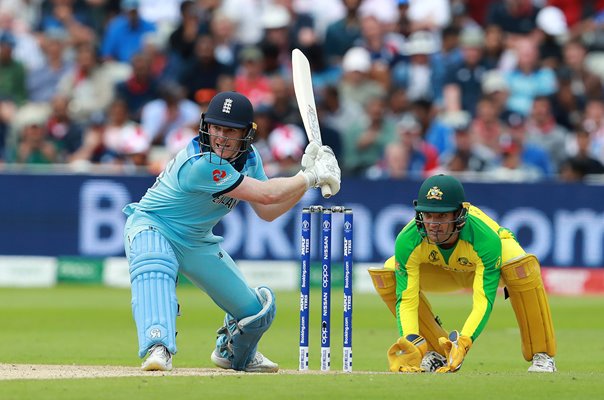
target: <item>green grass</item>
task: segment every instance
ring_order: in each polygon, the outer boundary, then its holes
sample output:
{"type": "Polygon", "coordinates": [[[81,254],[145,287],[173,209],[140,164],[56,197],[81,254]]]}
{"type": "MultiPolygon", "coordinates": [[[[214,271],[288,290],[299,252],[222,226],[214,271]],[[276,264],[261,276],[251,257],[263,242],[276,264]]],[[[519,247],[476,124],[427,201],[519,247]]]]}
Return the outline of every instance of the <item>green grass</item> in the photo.
{"type": "MultiPolygon", "coordinates": [[[[272,399],[277,398],[373,398],[421,396],[436,396],[446,399],[494,398],[567,399],[600,398],[604,392],[604,320],[602,316],[604,297],[550,297],[558,344],[558,374],[527,374],[528,364],[521,355],[518,329],[509,303],[500,297],[487,327],[472,349],[460,373],[443,375],[425,374],[410,375],[388,374],[271,375],[247,374],[190,377],[178,376],[149,376],[124,378],[0,381],[0,399],[144,399],[159,398],[190,399],[231,397],[272,399]]],[[[128,290],[73,285],[47,289],[0,289],[0,363],[138,366],[136,335],[130,311],[130,295],[128,290]]],[[[212,367],[209,357],[217,330],[224,315],[205,295],[192,287],[181,287],[178,292],[182,315],[178,320],[178,353],[174,359],[175,367],[212,367]]],[[[387,371],[385,352],[398,336],[395,321],[376,294],[355,294],[353,340],[355,371],[387,371]]],[[[278,315],[272,327],[260,343],[260,350],[284,369],[297,369],[298,297],[297,293],[277,293],[278,315]]],[[[471,306],[468,294],[445,295],[428,296],[447,329],[460,328],[471,306]]],[[[341,291],[334,291],[332,314],[332,370],[341,370],[341,291]]],[[[311,302],[311,368],[319,369],[319,293],[314,293],[311,302]]]]}

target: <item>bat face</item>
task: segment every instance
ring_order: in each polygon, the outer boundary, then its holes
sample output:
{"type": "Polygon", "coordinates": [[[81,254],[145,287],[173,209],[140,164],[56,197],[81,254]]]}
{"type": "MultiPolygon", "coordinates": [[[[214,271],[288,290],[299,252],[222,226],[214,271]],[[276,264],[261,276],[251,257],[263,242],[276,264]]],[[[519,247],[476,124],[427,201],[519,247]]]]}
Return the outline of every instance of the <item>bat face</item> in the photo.
{"type": "MultiPolygon", "coordinates": [[[[312,84],[312,79],[309,61],[299,49],[292,50],[292,71],[294,88],[298,105],[308,139],[322,145],[322,141],[312,84]]],[[[323,197],[327,198],[331,197],[331,191],[328,185],[322,185],[321,189],[323,197]]]]}
{"type": "Polygon", "coordinates": [[[309,135],[309,140],[313,140],[319,143],[323,142],[322,141],[321,134],[319,126],[318,117],[315,108],[310,105],[306,108],[306,113],[309,125],[309,129],[307,131],[308,137],[309,135]]]}

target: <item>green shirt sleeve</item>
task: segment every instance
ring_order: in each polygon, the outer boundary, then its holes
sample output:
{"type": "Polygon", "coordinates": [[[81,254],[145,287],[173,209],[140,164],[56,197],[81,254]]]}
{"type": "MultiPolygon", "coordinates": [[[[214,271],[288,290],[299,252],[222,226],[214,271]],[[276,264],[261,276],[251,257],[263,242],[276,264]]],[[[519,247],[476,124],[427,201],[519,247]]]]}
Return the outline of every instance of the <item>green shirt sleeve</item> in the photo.
{"type": "Polygon", "coordinates": [[[418,257],[419,253],[418,248],[422,240],[415,225],[415,221],[410,221],[398,235],[395,244],[395,258],[396,292],[397,299],[396,306],[396,316],[400,336],[405,336],[411,334],[419,334],[418,310],[419,302],[419,271],[420,265],[418,257]]]}
{"type": "Polygon", "coordinates": [[[470,336],[474,342],[486,325],[492,311],[500,278],[501,258],[502,248],[500,239],[496,232],[480,219],[471,215],[468,218],[467,229],[463,229],[460,240],[470,243],[478,259],[472,288],[473,292],[472,311],[466,320],[461,332],[462,335],[470,336]]]}

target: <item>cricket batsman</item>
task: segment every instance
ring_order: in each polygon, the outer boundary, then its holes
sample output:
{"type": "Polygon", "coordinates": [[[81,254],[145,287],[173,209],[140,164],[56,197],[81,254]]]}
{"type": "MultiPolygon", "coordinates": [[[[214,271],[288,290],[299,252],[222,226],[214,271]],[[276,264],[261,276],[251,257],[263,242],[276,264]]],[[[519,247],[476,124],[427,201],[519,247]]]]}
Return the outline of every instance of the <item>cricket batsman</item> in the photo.
{"type": "Polygon", "coordinates": [[[523,357],[531,363],[528,372],[555,372],[556,344],[550,309],[541,276],[539,263],[535,256],[525,252],[511,231],[499,225],[478,208],[465,201],[465,193],[462,184],[454,177],[440,174],[426,179],[421,186],[414,204],[416,217],[406,225],[396,238],[395,255],[385,262],[384,269],[369,269],[375,288],[396,318],[400,337],[388,350],[389,369],[393,372],[430,372],[445,373],[458,371],[472,346],[487,324],[500,284],[505,285],[505,293],[510,299],[520,329],[523,357]],[[472,293],[472,309],[461,329],[447,333],[433,313],[424,292],[452,292],[461,289],[470,289],[472,293]]]}
{"type": "Polygon", "coordinates": [[[210,297],[225,313],[222,325],[217,332],[216,344],[210,356],[211,361],[220,368],[249,372],[276,372],[279,366],[257,350],[260,339],[270,327],[276,315],[276,301],[272,290],[267,286],[251,287],[233,260],[221,245],[223,238],[213,234],[213,227],[242,201],[246,201],[261,219],[272,221],[294,207],[309,189],[327,184],[334,195],[340,190],[340,168],[332,150],[313,142],[308,145],[301,161],[301,171],[294,176],[270,178],[266,176],[260,154],[252,143],[256,132],[253,107],[248,98],[237,92],[222,92],[214,96],[200,119],[199,136],[191,140],[169,163],[139,202],[130,203],[123,210],[128,216],[125,228],[125,249],[129,264],[132,298],[131,305],[137,331],[139,358],[146,357],[141,366],[145,371],[172,370],[172,356],[177,353],[176,338],[176,319],[180,308],[176,294],[177,277],[180,271],[210,297]]]}

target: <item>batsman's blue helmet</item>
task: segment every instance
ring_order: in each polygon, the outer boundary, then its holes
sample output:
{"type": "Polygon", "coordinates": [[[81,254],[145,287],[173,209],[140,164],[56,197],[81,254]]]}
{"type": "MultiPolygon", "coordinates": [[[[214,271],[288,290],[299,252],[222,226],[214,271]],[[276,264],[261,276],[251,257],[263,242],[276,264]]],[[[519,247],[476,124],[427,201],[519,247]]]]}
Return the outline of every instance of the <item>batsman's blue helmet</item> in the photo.
{"type": "Polygon", "coordinates": [[[254,113],[253,106],[247,97],[239,93],[232,91],[228,91],[219,93],[213,97],[208,106],[206,112],[202,114],[199,131],[200,144],[203,152],[209,152],[213,151],[210,143],[209,124],[238,129],[244,129],[245,133],[241,140],[241,145],[236,155],[227,161],[229,162],[239,170],[243,169],[252,142],[254,138],[256,130],[256,125],[253,121],[254,113]]]}

